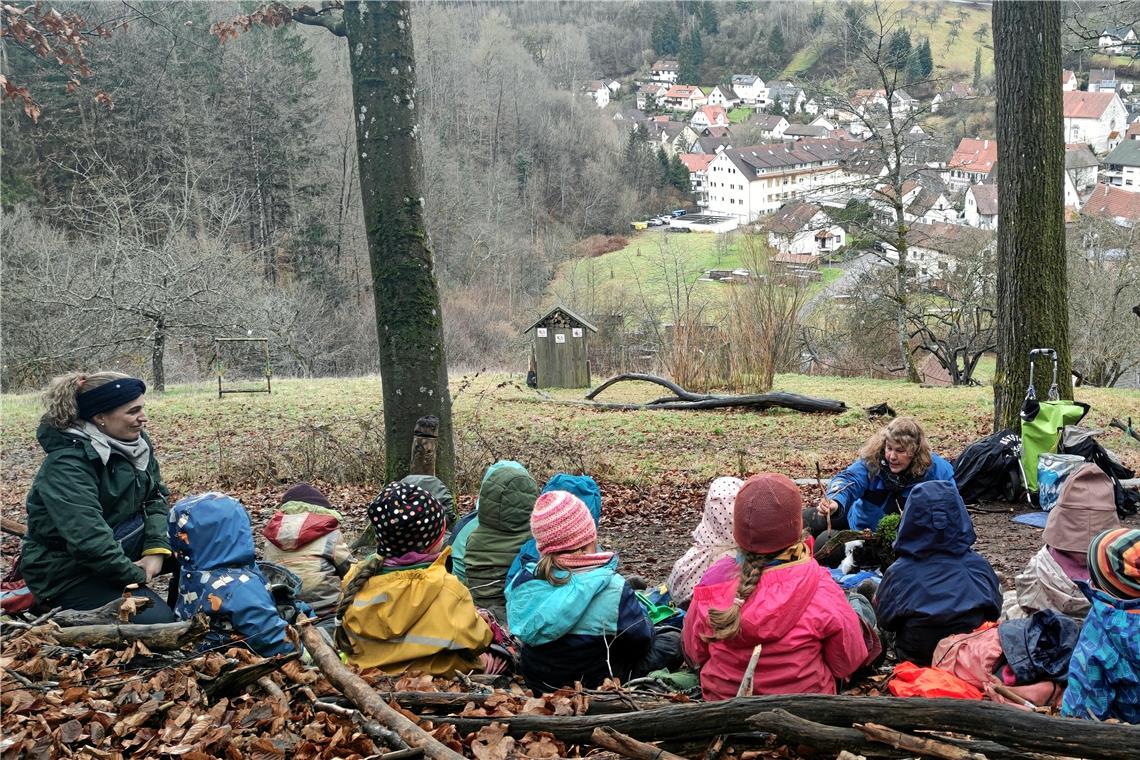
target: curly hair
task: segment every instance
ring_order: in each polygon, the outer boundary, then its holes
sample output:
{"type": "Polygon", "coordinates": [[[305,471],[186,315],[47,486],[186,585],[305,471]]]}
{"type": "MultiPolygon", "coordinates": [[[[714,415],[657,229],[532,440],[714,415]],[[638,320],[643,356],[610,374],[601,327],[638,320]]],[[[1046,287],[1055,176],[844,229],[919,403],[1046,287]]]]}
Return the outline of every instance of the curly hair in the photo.
{"type": "Polygon", "coordinates": [[[920,423],[914,417],[897,417],[867,440],[859,451],[859,458],[863,460],[872,477],[878,473],[881,461],[884,455],[885,444],[889,441],[896,446],[905,448],[913,458],[907,470],[916,478],[922,478],[932,465],[931,449],[920,423]]]}
{"type": "Polygon", "coordinates": [[[738,585],[733,605],[725,610],[709,610],[709,622],[712,629],[712,635],[702,635],[706,641],[731,639],[740,633],[740,618],[742,607],[758,586],[765,568],[771,561],[786,550],[764,554],[742,551],[743,561],[741,565],[738,585]]]}
{"type": "Polygon", "coordinates": [[[129,379],[129,375],[112,371],[101,371],[93,373],[73,372],[58,376],[52,379],[43,393],[45,409],[44,420],[53,427],[61,429],[78,426],[83,422],[79,419],[77,397],[79,393],[94,389],[116,380],[129,379]]]}
{"type": "Polygon", "coordinates": [[[343,628],[343,620],[345,612],[352,606],[356,596],[371,578],[381,573],[386,557],[374,554],[368,558],[351,578],[344,585],[336,610],[335,615],[338,622],[335,631],[334,640],[339,650],[349,654],[357,653],[355,648],[343,628]]]}

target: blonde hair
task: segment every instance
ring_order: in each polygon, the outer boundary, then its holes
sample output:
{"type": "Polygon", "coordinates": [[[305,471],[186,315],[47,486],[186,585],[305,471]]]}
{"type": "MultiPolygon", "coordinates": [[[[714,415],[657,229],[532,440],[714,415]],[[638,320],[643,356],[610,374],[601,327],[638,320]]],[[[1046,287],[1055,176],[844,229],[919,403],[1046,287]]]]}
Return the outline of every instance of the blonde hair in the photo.
{"type": "Polygon", "coordinates": [[[338,623],[335,630],[334,640],[339,650],[349,654],[357,654],[356,650],[343,628],[344,613],[352,606],[356,596],[369,580],[382,572],[386,558],[378,554],[372,554],[360,567],[344,586],[335,613],[338,623]]]}
{"type": "Polygon", "coordinates": [[[732,606],[724,610],[711,609],[708,614],[712,635],[702,635],[706,641],[731,639],[740,633],[740,618],[742,607],[758,586],[765,568],[770,562],[786,550],[782,549],[773,553],[762,554],[741,550],[742,560],[737,590],[732,606]]]}
{"type": "Polygon", "coordinates": [[[872,477],[878,473],[885,446],[888,441],[897,446],[905,447],[913,458],[907,470],[916,478],[924,476],[932,464],[931,449],[920,423],[914,417],[897,417],[867,440],[859,451],[859,458],[863,460],[872,477]]]}
{"type": "Polygon", "coordinates": [[[555,586],[565,585],[569,580],[571,571],[560,562],[561,553],[550,553],[542,556],[536,565],[534,575],[535,579],[544,580],[555,586]]]}
{"type": "Polygon", "coordinates": [[[72,372],[52,378],[43,394],[45,409],[44,420],[50,425],[59,429],[66,429],[80,424],[77,399],[79,393],[94,389],[116,380],[129,379],[129,375],[112,371],[102,371],[93,373],[72,372]]]}

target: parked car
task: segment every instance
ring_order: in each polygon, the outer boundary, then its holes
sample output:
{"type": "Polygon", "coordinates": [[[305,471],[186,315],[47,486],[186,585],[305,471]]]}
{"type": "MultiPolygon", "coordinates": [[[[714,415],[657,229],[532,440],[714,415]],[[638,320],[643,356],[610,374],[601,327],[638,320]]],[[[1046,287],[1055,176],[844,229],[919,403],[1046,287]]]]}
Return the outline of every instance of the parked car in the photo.
{"type": "Polygon", "coordinates": [[[671,212],[671,217],[676,218],[686,215],[687,211],[684,209],[676,209],[671,212]]]}
{"type": "Polygon", "coordinates": [[[667,223],[656,217],[649,220],[646,224],[651,227],[657,227],[662,226],[667,223]]]}
{"type": "Polygon", "coordinates": [[[642,230],[646,229],[649,223],[642,221],[633,221],[630,225],[633,230],[642,230]]]}

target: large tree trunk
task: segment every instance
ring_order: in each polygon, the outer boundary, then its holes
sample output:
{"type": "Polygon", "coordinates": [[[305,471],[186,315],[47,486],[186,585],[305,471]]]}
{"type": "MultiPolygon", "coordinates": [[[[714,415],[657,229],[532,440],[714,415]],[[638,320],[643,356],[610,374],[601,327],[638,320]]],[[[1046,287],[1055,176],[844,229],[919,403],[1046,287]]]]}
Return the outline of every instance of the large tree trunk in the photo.
{"type": "Polygon", "coordinates": [[[1063,198],[1064,139],[1062,119],[1061,64],[1061,6],[1059,2],[1029,2],[1022,0],[1008,0],[993,4],[992,19],[996,69],[996,126],[998,146],[998,190],[999,202],[997,296],[997,371],[995,377],[994,429],[1017,427],[1019,410],[1028,380],[1028,351],[1034,348],[1056,348],[1060,359],[1059,384],[1062,397],[1071,398],[1071,386],[1063,198]]]}
{"type": "Polygon", "coordinates": [[[409,441],[420,416],[435,415],[440,421],[437,448],[437,473],[446,483],[451,481],[453,466],[452,423],[443,338],[441,306],[423,214],[422,181],[422,157],[418,137],[411,13],[408,2],[346,2],[343,14],[349,49],[361,190],[373,283],[381,370],[386,444],[386,476],[390,481],[408,474],[409,441]]]}

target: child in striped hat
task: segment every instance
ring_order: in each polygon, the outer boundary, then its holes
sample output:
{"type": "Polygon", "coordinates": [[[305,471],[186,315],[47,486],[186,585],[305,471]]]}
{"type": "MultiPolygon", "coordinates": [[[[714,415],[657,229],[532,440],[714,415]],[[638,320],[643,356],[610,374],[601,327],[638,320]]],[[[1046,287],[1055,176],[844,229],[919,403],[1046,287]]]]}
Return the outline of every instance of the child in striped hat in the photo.
{"type": "Polygon", "coordinates": [[[529,688],[540,694],[579,682],[592,689],[611,676],[624,681],[681,662],[679,631],[656,632],[632,588],[617,571],[617,560],[612,552],[598,552],[596,526],[587,506],[570,492],[554,490],[539,495],[530,522],[541,559],[526,564],[506,589],[508,624],[511,631],[522,643],[519,667],[529,688]]]}
{"type": "Polygon", "coordinates": [[[1101,532],[1091,542],[1088,550],[1089,584],[1079,583],[1092,604],[1069,666],[1069,684],[1062,702],[1062,714],[1072,717],[1101,720],[1113,718],[1132,724],[1140,724],[1140,530],[1117,528],[1101,532]]]}

